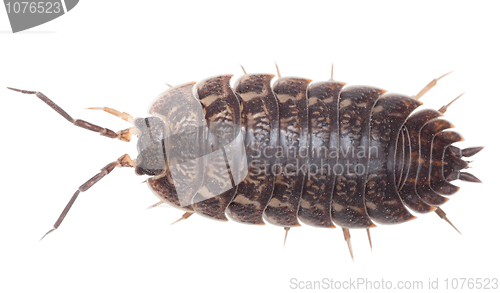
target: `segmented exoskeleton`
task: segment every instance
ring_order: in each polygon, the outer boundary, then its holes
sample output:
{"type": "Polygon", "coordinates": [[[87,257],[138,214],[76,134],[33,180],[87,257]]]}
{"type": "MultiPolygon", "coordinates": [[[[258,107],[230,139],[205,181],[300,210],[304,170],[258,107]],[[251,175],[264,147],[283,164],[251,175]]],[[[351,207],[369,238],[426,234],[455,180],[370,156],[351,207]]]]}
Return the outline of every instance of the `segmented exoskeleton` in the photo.
{"type": "Polygon", "coordinates": [[[308,225],[327,228],[342,227],[350,248],[349,229],[356,228],[371,229],[376,223],[387,224],[401,223],[416,218],[410,211],[421,213],[434,211],[441,217],[448,220],[440,208],[459,188],[449,182],[457,179],[474,182],[480,182],[474,175],[460,171],[469,165],[462,157],[469,157],[480,151],[480,147],[461,149],[451,145],[463,139],[457,132],[444,130],[454,127],[449,122],[440,118],[447,109],[413,111],[422,104],[418,99],[435,84],[436,79],[414,97],[391,93],[374,87],[362,86],[349,86],[333,80],[313,83],[308,79],[293,77],[280,77],[271,85],[274,74],[245,74],[231,87],[230,83],[231,75],[222,75],[170,88],[159,95],[149,108],[152,117],[134,119],[128,114],[108,108],[99,108],[134,123],[133,127],[117,133],[81,120],[75,120],[41,93],[17,90],[26,93],[35,94],[73,124],[102,134],[109,137],[129,141],[132,134],[138,135],[138,159],[132,160],[126,155],[102,169],[100,173],[79,188],[54,226],[58,227],[79,193],[85,191],[117,166],[134,167],[138,175],[151,175],[147,182],[151,189],[163,202],[185,210],[184,219],[195,213],[217,220],[227,221],[227,217],[242,223],[262,225],[265,221],[286,228],[300,226],[299,221],[308,225]]]}

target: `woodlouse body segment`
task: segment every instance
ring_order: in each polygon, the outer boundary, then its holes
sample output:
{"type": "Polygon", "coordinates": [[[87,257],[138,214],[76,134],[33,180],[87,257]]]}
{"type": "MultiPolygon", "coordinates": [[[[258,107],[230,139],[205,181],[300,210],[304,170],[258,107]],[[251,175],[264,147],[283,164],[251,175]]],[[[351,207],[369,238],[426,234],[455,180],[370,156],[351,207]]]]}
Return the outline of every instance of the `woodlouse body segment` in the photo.
{"type": "Polygon", "coordinates": [[[408,170],[407,180],[405,181],[400,189],[401,198],[405,205],[414,211],[420,213],[426,213],[435,210],[435,208],[427,204],[420,196],[417,192],[416,185],[417,187],[417,176],[421,162],[421,144],[420,136],[421,130],[426,123],[430,120],[441,116],[442,114],[435,110],[425,109],[415,113],[409,117],[405,124],[404,128],[408,131],[410,138],[409,143],[411,152],[410,155],[410,164],[408,170]]]}
{"type": "Polygon", "coordinates": [[[435,192],[430,185],[430,171],[432,160],[431,156],[432,152],[432,144],[434,136],[439,132],[453,127],[453,125],[445,120],[436,118],[427,122],[421,130],[420,135],[421,146],[420,157],[422,161],[420,167],[417,177],[417,191],[423,201],[430,205],[437,206],[444,204],[449,199],[435,192]]]}
{"type": "Polygon", "coordinates": [[[336,167],[333,171],[337,172],[332,201],[332,219],[337,225],[347,228],[363,228],[376,227],[369,217],[365,207],[365,186],[369,159],[368,154],[370,147],[369,143],[370,127],[370,116],[375,104],[379,98],[385,91],[376,88],[355,86],[344,88],[340,94],[339,99],[339,132],[338,159],[336,167]]]}
{"type": "Polygon", "coordinates": [[[384,94],[376,103],[370,124],[371,128],[370,148],[376,149],[378,157],[370,157],[370,163],[367,172],[366,206],[368,213],[372,219],[385,224],[404,222],[415,218],[404,206],[397,190],[395,179],[395,164],[394,160],[396,156],[395,150],[397,137],[403,125],[410,113],[422,104],[413,98],[405,96],[393,94],[384,94]],[[376,108],[380,107],[380,111],[375,111],[376,108]]]}
{"type": "Polygon", "coordinates": [[[274,169],[275,181],[273,195],[264,212],[266,220],[273,224],[288,227],[300,225],[297,218],[305,176],[307,172],[307,164],[308,110],[306,90],[311,80],[299,78],[279,78],[273,86],[273,91],[278,101],[279,109],[279,140],[278,149],[275,155],[277,161],[274,166],[281,166],[274,169]]]}
{"type": "Polygon", "coordinates": [[[443,169],[443,162],[446,148],[450,146],[451,144],[456,142],[463,141],[462,136],[456,132],[452,131],[444,131],[436,134],[433,140],[432,149],[432,161],[430,173],[430,183],[431,189],[438,193],[442,195],[449,196],[455,194],[460,188],[450,183],[444,178],[443,169]]]}
{"type": "Polygon", "coordinates": [[[133,167],[137,175],[148,175],[147,184],[161,201],[186,211],[180,219],[186,219],[195,213],[220,221],[227,221],[227,217],[240,223],[263,225],[265,221],[285,228],[286,232],[302,223],[318,227],[330,228],[341,227],[352,256],[349,229],[358,228],[370,229],[379,224],[392,224],[405,222],[416,218],[411,212],[426,213],[433,211],[450,223],[440,206],[460,189],[449,182],[458,179],[471,182],[481,182],[478,178],[461,170],[469,166],[461,157],[469,157],[480,151],[482,147],[461,149],[451,144],[464,140],[460,134],[449,130],[453,125],[441,117],[454,100],[438,110],[423,110],[414,112],[422,103],[417,100],[435,85],[441,77],[432,81],[415,97],[389,93],[379,88],[364,86],[349,86],[333,80],[313,83],[307,78],[281,77],[278,70],[278,78],[271,87],[272,74],[245,74],[231,87],[230,82],[232,75],[221,75],[169,88],[155,99],[149,109],[150,117],[133,119],[130,114],[105,107],[93,107],[134,123],[133,127],[117,132],[72,117],[40,92],[11,89],[22,93],[35,95],[67,120],[75,125],[108,137],[128,141],[133,134],[138,136],[136,161],[125,155],[106,166],[77,190],[50,231],[57,229],[80,193],[87,190],[116,167],[133,167]]]}
{"type": "Polygon", "coordinates": [[[235,147],[225,147],[234,141],[241,142],[241,113],[238,99],[231,89],[230,84],[231,75],[224,75],[206,79],[197,83],[195,87],[195,95],[201,102],[207,123],[206,152],[205,161],[211,163],[205,165],[203,184],[193,199],[193,208],[195,212],[214,219],[226,221],[225,210],[234,197],[237,190],[237,185],[241,180],[241,168],[243,164],[240,159],[242,155],[241,148],[235,147]]]}
{"type": "Polygon", "coordinates": [[[338,149],[339,126],[338,125],[338,105],[340,92],[345,84],[333,81],[313,83],[307,88],[308,108],[309,152],[308,173],[303,188],[301,202],[298,213],[298,216],[301,221],[312,226],[333,228],[335,227],[331,218],[331,207],[332,197],[335,179],[335,175],[332,169],[337,163],[337,156],[330,156],[330,152],[338,149]]]}
{"type": "Polygon", "coordinates": [[[205,164],[204,157],[199,155],[204,153],[205,141],[203,140],[205,125],[204,114],[200,102],[194,97],[193,92],[194,82],[172,88],[160,94],[150,107],[149,113],[159,118],[165,123],[166,135],[164,146],[167,168],[161,175],[148,179],[148,184],[155,194],[163,201],[174,206],[179,207],[187,211],[193,211],[191,200],[201,187],[203,182],[204,168],[205,164]]]}
{"type": "Polygon", "coordinates": [[[236,221],[249,224],[264,224],[262,216],[268,203],[271,198],[274,187],[275,176],[271,169],[275,162],[274,154],[277,145],[279,124],[278,115],[278,105],[270,84],[271,80],[274,76],[269,74],[249,74],[243,76],[236,82],[234,90],[240,101],[241,113],[241,129],[245,142],[246,157],[249,169],[247,175],[238,186],[236,195],[227,210],[229,216],[236,221]]]}

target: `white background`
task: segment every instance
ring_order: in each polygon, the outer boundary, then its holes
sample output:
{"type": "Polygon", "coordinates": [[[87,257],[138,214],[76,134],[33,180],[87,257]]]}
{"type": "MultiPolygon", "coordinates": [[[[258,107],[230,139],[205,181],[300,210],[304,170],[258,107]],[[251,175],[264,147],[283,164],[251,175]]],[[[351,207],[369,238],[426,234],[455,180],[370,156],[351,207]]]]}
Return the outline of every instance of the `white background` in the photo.
{"type": "Polygon", "coordinates": [[[422,281],[427,289],[429,279],[439,279],[439,289],[445,289],[445,278],[499,278],[499,255],[498,128],[500,91],[498,31],[500,24],[494,2],[374,2],[292,1],[273,2],[245,1],[81,1],[71,12],[55,20],[19,34],[11,34],[6,12],[0,8],[0,102],[2,169],[0,199],[0,292],[210,292],[282,292],[290,290],[292,277],[302,281],[320,281],[324,278],[345,281],[367,278],[371,281],[391,281],[394,288],[398,281],[422,281]],[[460,146],[487,146],[474,160],[472,172],[483,180],[484,184],[456,183],[463,187],[443,208],[463,235],[457,233],[434,214],[422,215],[409,223],[372,229],[373,253],[363,230],[351,230],[355,259],[352,263],[340,229],[327,230],[304,226],[290,231],[286,248],[282,249],[284,229],[270,225],[253,227],[232,222],[222,223],[195,216],[186,221],[170,226],[183,212],[172,208],[144,209],[158,200],[131,168],[118,169],[80,196],[61,227],[42,241],[37,241],[53,224],[76,189],[108,163],[127,153],[136,158],[135,140],[129,143],[109,139],[73,126],[34,97],[6,90],[5,86],[41,91],[73,116],[115,130],[130,127],[127,123],[106,113],[83,109],[92,106],[108,106],[144,118],[151,101],[170,84],[178,84],[224,73],[242,74],[239,63],[249,72],[275,73],[274,60],[279,64],[282,75],[304,76],[317,81],[329,79],[331,61],[335,64],[334,78],[348,83],[371,85],[412,96],[434,78],[455,69],[423,98],[424,106],[436,109],[466,90],[466,94],[445,114],[466,139],[460,146]]]}

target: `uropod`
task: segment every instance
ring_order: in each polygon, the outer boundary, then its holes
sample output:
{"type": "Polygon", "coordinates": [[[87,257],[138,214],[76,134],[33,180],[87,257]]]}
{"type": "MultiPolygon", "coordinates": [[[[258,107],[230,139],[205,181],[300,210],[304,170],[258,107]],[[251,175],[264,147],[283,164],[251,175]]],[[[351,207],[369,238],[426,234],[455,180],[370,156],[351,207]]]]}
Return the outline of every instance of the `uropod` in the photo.
{"type": "Polygon", "coordinates": [[[451,224],[441,207],[460,188],[449,182],[456,180],[480,182],[474,175],[463,171],[469,163],[461,158],[475,155],[482,147],[457,148],[453,143],[464,140],[461,135],[449,129],[454,125],[441,118],[447,109],[458,97],[438,110],[415,110],[423,104],[418,100],[447,74],[433,80],[415,96],[406,96],[367,86],[353,86],[333,80],[318,82],[296,77],[281,77],[278,69],[278,79],[271,85],[274,74],[243,74],[231,88],[231,75],[221,75],[168,88],[154,100],[149,109],[150,117],[134,119],[130,114],[105,107],[90,108],[107,112],[134,124],[130,128],[116,132],[72,117],[41,92],[8,88],[22,93],[35,95],[72,124],[108,137],[128,142],[136,135],[138,155],[134,160],[127,153],[105,166],[101,171],[78,188],[51,229],[42,238],[59,227],[80,193],[84,192],[117,167],[134,167],[136,175],[148,175],[147,184],[160,201],[154,206],[165,203],[186,211],[179,220],[198,214],[219,221],[234,220],[241,223],[262,225],[266,222],[285,228],[285,239],[290,228],[303,224],[326,228],[341,227],[352,258],[349,229],[366,229],[371,245],[370,230],[378,224],[396,224],[415,219],[414,213],[435,213],[451,224]]]}

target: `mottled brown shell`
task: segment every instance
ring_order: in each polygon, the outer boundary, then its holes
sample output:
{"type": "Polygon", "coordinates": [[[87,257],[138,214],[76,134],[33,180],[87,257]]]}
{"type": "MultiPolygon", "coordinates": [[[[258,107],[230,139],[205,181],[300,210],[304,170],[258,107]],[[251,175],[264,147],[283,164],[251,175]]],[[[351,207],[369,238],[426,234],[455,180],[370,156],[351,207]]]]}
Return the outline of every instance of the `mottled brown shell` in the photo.
{"type": "Polygon", "coordinates": [[[159,168],[150,170],[143,168],[141,172],[154,176],[147,183],[162,201],[191,212],[215,219],[225,221],[228,217],[242,223],[262,225],[265,221],[284,227],[298,226],[301,222],[313,226],[334,228],[335,224],[344,228],[372,228],[376,223],[389,224],[400,223],[416,218],[411,212],[427,213],[448,200],[447,196],[456,192],[459,188],[448,182],[457,179],[471,181],[478,180],[473,175],[459,171],[468,165],[461,157],[476,154],[481,148],[459,149],[451,144],[463,139],[457,133],[445,130],[454,126],[447,121],[439,118],[442,113],[432,110],[413,111],[422,104],[413,97],[389,93],[375,87],[357,86],[344,87],[344,83],[333,81],[313,83],[307,79],[294,77],[278,78],[271,87],[272,74],[247,74],[238,79],[232,89],[230,85],[231,75],[222,75],[172,88],[161,94],[151,106],[150,113],[165,124],[163,130],[154,141],[145,136],[154,133],[146,124],[146,120],[139,121],[143,153],[141,159],[159,168]],[[175,138],[180,135],[187,137],[182,146],[175,138]],[[180,181],[175,178],[177,173],[189,174],[180,181]],[[165,164],[157,164],[162,156],[166,157],[165,164]]]}

